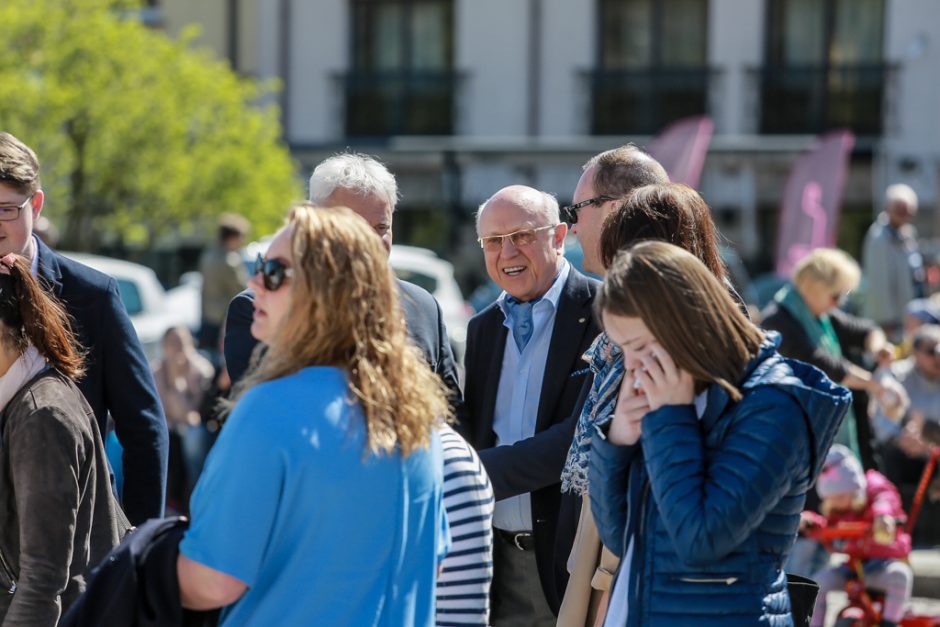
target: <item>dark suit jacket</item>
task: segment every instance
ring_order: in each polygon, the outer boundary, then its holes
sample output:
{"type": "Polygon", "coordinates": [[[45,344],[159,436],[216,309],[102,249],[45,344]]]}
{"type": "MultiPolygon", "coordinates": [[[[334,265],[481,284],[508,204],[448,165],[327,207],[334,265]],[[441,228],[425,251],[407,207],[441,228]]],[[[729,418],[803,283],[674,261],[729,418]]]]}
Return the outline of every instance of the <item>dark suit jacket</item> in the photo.
{"type": "MultiPolygon", "coordinates": [[[[600,331],[594,319],[592,305],[599,283],[572,268],[559,300],[541,389],[535,435],[511,445],[497,446],[493,425],[495,406],[507,333],[501,309],[495,302],[471,319],[468,332],[463,423],[459,429],[478,452],[490,477],[497,500],[530,492],[537,560],[543,590],[550,606],[557,613],[567,580],[566,562],[572,545],[577,523],[578,503],[566,504],[565,511],[572,515],[559,522],[562,500],[560,476],[573,437],[577,416],[574,410],[590,371],[582,356],[600,331]]],[[[567,494],[565,499],[579,500],[567,494]]]]}
{"type": "MultiPolygon", "coordinates": [[[[422,288],[401,280],[397,280],[408,334],[414,344],[419,348],[434,372],[438,374],[454,395],[452,404],[459,405],[461,396],[455,364],[439,305],[432,295],[422,288]]],[[[227,311],[224,351],[227,369],[233,383],[239,380],[247,371],[252,351],[259,342],[251,335],[250,328],[252,322],[254,294],[252,290],[246,290],[235,296],[227,311]]]]}
{"type": "Polygon", "coordinates": [[[145,355],[121,301],[116,281],[107,275],[57,254],[36,238],[40,282],[64,303],[80,344],[86,352],[86,372],[77,384],[94,412],[103,438],[106,433],[110,411],[117,437],[123,448],[124,485],[122,503],[129,520],[136,525],[150,518],[162,516],[164,506],[168,448],[168,432],[162,407],[145,355]]]}

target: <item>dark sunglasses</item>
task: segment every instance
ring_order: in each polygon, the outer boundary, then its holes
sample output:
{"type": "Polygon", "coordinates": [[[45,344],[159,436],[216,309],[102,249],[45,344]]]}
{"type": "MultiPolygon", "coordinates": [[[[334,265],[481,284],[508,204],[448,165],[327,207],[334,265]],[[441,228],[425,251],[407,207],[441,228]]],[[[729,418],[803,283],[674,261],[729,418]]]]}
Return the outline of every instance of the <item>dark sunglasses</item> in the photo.
{"type": "Polygon", "coordinates": [[[592,204],[598,204],[612,200],[616,198],[602,195],[585,200],[578,203],[566,206],[562,208],[562,217],[570,224],[576,224],[578,220],[578,214],[579,210],[592,204]]]}
{"type": "Polygon", "coordinates": [[[276,259],[266,259],[259,253],[254,263],[252,274],[255,275],[261,274],[264,287],[269,291],[276,291],[282,286],[286,278],[292,277],[294,273],[293,269],[287,267],[280,261],[276,259]]]}

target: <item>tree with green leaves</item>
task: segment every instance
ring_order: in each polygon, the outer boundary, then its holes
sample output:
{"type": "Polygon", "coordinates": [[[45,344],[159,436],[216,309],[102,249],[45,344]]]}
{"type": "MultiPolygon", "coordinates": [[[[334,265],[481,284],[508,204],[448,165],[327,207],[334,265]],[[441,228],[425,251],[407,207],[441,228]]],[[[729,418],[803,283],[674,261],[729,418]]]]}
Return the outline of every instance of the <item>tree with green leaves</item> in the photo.
{"type": "Polygon", "coordinates": [[[2,0],[0,12],[0,129],[14,134],[35,149],[43,165],[42,177],[47,196],[47,215],[62,227],[62,248],[91,250],[108,234],[134,246],[149,247],[158,237],[183,233],[214,233],[215,216],[223,212],[242,213],[260,232],[271,231],[280,223],[290,202],[303,194],[288,149],[282,141],[277,107],[271,103],[272,86],[240,77],[224,62],[191,47],[192,34],[175,40],[142,24],[135,16],[138,2],[125,0],[2,0]]]}

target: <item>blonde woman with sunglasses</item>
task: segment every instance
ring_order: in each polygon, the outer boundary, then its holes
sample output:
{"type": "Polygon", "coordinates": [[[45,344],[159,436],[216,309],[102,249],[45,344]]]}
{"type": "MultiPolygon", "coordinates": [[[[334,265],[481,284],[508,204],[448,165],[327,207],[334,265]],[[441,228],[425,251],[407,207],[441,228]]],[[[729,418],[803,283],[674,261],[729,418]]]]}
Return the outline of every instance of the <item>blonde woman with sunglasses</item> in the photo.
{"type": "Polygon", "coordinates": [[[182,605],[193,610],[224,606],[221,625],[433,625],[435,576],[449,543],[442,502],[441,445],[433,429],[449,411],[444,387],[407,340],[394,279],[381,241],[365,221],[347,209],[299,205],[291,211],[287,225],[279,231],[250,283],[255,292],[252,334],[269,347],[260,362],[235,389],[236,402],[204,469],[191,501],[192,524],[180,546],[178,569],[182,605]]]}

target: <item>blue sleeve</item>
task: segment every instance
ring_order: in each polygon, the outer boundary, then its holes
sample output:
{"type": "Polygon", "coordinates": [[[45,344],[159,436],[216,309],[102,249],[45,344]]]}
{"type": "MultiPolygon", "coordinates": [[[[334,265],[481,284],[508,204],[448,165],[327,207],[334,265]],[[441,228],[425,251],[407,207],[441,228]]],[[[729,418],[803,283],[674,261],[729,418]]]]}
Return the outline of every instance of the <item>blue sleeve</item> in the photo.
{"type": "Polygon", "coordinates": [[[254,296],[252,290],[245,290],[234,297],[229,305],[225,323],[224,354],[227,370],[233,384],[240,380],[248,369],[252,352],[258,342],[251,334],[250,328],[253,320],[253,300],[254,296]]]}
{"type": "Polygon", "coordinates": [[[589,462],[589,493],[592,511],[601,541],[608,549],[618,557],[622,555],[625,548],[623,544],[627,511],[627,497],[630,465],[636,457],[638,446],[619,446],[611,443],[597,431],[592,435],[589,462]]]}
{"type": "Polygon", "coordinates": [[[721,439],[720,448],[710,452],[707,460],[699,421],[692,405],[666,406],[647,414],[643,419],[641,439],[647,471],[658,510],[679,557],[689,566],[713,563],[727,555],[745,541],[786,493],[792,482],[796,467],[806,473],[807,439],[800,415],[803,411],[789,395],[769,387],[762,387],[739,402],[721,439]]]}
{"type": "Polygon", "coordinates": [[[264,421],[265,411],[249,392],[239,403],[227,421],[219,439],[214,446],[191,499],[190,506],[192,522],[180,545],[180,551],[190,559],[236,578],[251,587],[257,578],[277,517],[286,476],[286,453],[278,441],[278,434],[264,421]]]}
{"type": "MultiPolygon", "coordinates": [[[[123,448],[123,465],[124,485],[122,503],[130,522],[136,525],[148,519],[162,516],[164,509],[169,440],[166,422],[150,369],[138,338],[122,304],[116,282],[112,279],[108,282],[107,301],[101,309],[103,319],[99,327],[109,334],[103,344],[102,375],[105,405],[113,420],[116,435],[123,448]]],[[[103,422],[105,417],[99,416],[99,421],[103,422]]]]}

